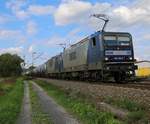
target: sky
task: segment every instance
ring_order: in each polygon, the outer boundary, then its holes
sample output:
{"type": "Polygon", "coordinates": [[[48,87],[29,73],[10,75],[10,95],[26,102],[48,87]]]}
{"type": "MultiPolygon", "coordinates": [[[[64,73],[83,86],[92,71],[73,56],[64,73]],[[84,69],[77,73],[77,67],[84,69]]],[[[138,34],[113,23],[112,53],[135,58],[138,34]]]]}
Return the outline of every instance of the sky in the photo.
{"type": "Polygon", "coordinates": [[[128,32],[132,34],[135,54],[135,57],[139,60],[150,60],[150,0],[0,0],[0,55],[7,52],[20,55],[21,57],[25,57],[26,62],[28,66],[32,64],[32,52],[35,59],[33,62],[36,66],[44,62],[49,58],[58,54],[63,51],[63,47],[59,44],[66,44],[66,47],[79,41],[89,35],[101,29],[104,22],[97,19],[89,16],[96,13],[100,13],[105,14],[109,17],[109,22],[107,26],[106,31],[128,32]]]}

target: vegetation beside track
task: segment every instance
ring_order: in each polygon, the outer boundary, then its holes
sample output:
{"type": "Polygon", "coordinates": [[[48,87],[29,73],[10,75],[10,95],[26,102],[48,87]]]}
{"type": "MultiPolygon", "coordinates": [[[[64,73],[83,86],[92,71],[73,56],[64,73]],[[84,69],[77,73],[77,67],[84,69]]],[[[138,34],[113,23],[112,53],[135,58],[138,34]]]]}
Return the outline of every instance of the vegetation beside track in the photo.
{"type": "Polygon", "coordinates": [[[116,99],[109,97],[107,98],[106,98],[105,102],[106,102],[114,106],[121,108],[125,110],[128,110],[129,112],[128,117],[126,121],[126,123],[131,124],[131,123],[135,123],[135,124],[137,123],[148,124],[148,115],[145,107],[137,103],[126,98],[118,99],[116,99]]]}
{"type": "Polygon", "coordinates": [[[32,124],[52,124],[52,121],[49,116],[45,113],[43,111],[41,107],[40,103],[38,99],[38,97],[34,90],[32,88],[32,84],[30,84],[30,95],[31,101],[32,115],[32,124]]]}
{"type": "Polygon", "coordinates": [[[45,83],[46,82],[42,81],[37,80],[36,82],[51,96],[61,105],[63,106],[69,111],[75,115],[84,123],[89,124],[119,124],[119,121],[115,119],[111,113],[103,112],[98,111],[95,106],[89,103],[88,103],[84,100],[79,97],[73,97],[71,96],[61,89],[53,85],[45,83]]]}
{"type": "Polygon", "coordinates": [[[23,81],[20,77],[18,80],[17,78],[17,81],[11,84],[7,83],[5,85],[5,82],[1,84],[1,87],[0,85],[2,91],[4,91],[4,94],[0,96],[0,124],[15,124],[17,119],[20,112],[22,101],[24,88],[23,87],[23,81]]]}
{"type": "Polygon", "coordinates": [[[105,102],[107,102],[108,103],[116,106],[127,110],[130,111],[134,111],[145,110],[144,106],[141,105],[137,103],[126,98],[119,99],[115,99],[111,97],[108,97],[105,102]]]}

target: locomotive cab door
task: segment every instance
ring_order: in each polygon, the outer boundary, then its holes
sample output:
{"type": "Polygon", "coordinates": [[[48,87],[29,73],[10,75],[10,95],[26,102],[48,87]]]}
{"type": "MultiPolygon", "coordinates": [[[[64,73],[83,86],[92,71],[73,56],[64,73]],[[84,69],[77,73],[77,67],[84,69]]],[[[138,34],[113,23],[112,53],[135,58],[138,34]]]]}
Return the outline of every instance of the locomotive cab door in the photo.
{"type": "Polygon", "coordinates": [[[88,61],[89,69],[92,70],[98,69],[100,66],[99,64],[101,55],[100,50],[100,41],[98,35],[95,36],[90,38],[89,42],[88,55],[88,61]]]}

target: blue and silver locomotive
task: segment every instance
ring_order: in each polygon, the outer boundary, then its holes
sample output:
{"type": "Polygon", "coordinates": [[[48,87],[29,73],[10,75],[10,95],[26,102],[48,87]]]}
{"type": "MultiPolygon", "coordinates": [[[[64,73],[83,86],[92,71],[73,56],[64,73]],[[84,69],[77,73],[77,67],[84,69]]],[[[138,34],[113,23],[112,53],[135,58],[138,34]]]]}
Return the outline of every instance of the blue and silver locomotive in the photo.
{"type": "Polygon", "coordinates": [[[134,61],[135,63],[133,46],[132,37],[130,33],[122,32],[106,32],[102,30],[95,33],[87,37],[75,44],[66,49],[61,53],[58,55],[53,57],[47,61],[47,62],[40,66],[35,69],[34,72],[35,73],[41,76],[46,76],[52,78],[73,79],[79,79],[83,80],[87,79],[102,80],[106,80],[112,78],[116,81],[122,81],[131,77],[134,77],[135,73],[135,69],[137,69],[137,68],[134,63],[134,61]]]}
{"type": "Polygon", "coordinates": [[[132,38],[131,34],[127,33],[119,32],[101,32],[99,31],[87,37],[79,42],[64,50],[63,52],[56,56],[51,58],[47,62],[40,66],[35,69],[35,73],[39,73],[41,75],[43,74],[48,77],[55,78],[80,79],[84,79],[105,80],[109,78],[114,78],[115,81],[119,81],[127,79],[134,76],[136,67],[134,63],[135,62],[134,55],[133,47],[132,38]]]}

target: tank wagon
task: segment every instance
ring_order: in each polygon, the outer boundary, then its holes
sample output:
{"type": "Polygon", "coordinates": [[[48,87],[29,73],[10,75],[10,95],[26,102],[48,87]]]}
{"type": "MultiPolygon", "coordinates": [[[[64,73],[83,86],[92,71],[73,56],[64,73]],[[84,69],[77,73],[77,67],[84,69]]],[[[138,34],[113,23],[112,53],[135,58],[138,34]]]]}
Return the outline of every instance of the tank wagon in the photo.
{"type": "Polygon", "coordinates": [[[33,69],[33,70],[32,74],[36,76],[42,77],[46,75],[46,64],[45,63],[41,65],[33,69]]]}
{"type": "Polygon", "coordinates": [[[133,45],[132,41],[132,37],[130,33],[122,32],[109,32],[99,31],[85,38],[79,42],[71,46],[58,55],[53,57],[46,62],[42,65],[38,67],[37,68],[35,72],[36,74],[38,71],[39,76],[44,76],[52,78],[73,79],[83,79],[81,80],[88,79],[101,80],[105,80],[109,78],[114,78],[115,81],[121,81],[129,78],[134,76],[135,74],[135,69],[137,69],[137,66],[133,63],[135,62],[134,55],[133,45]]]}

